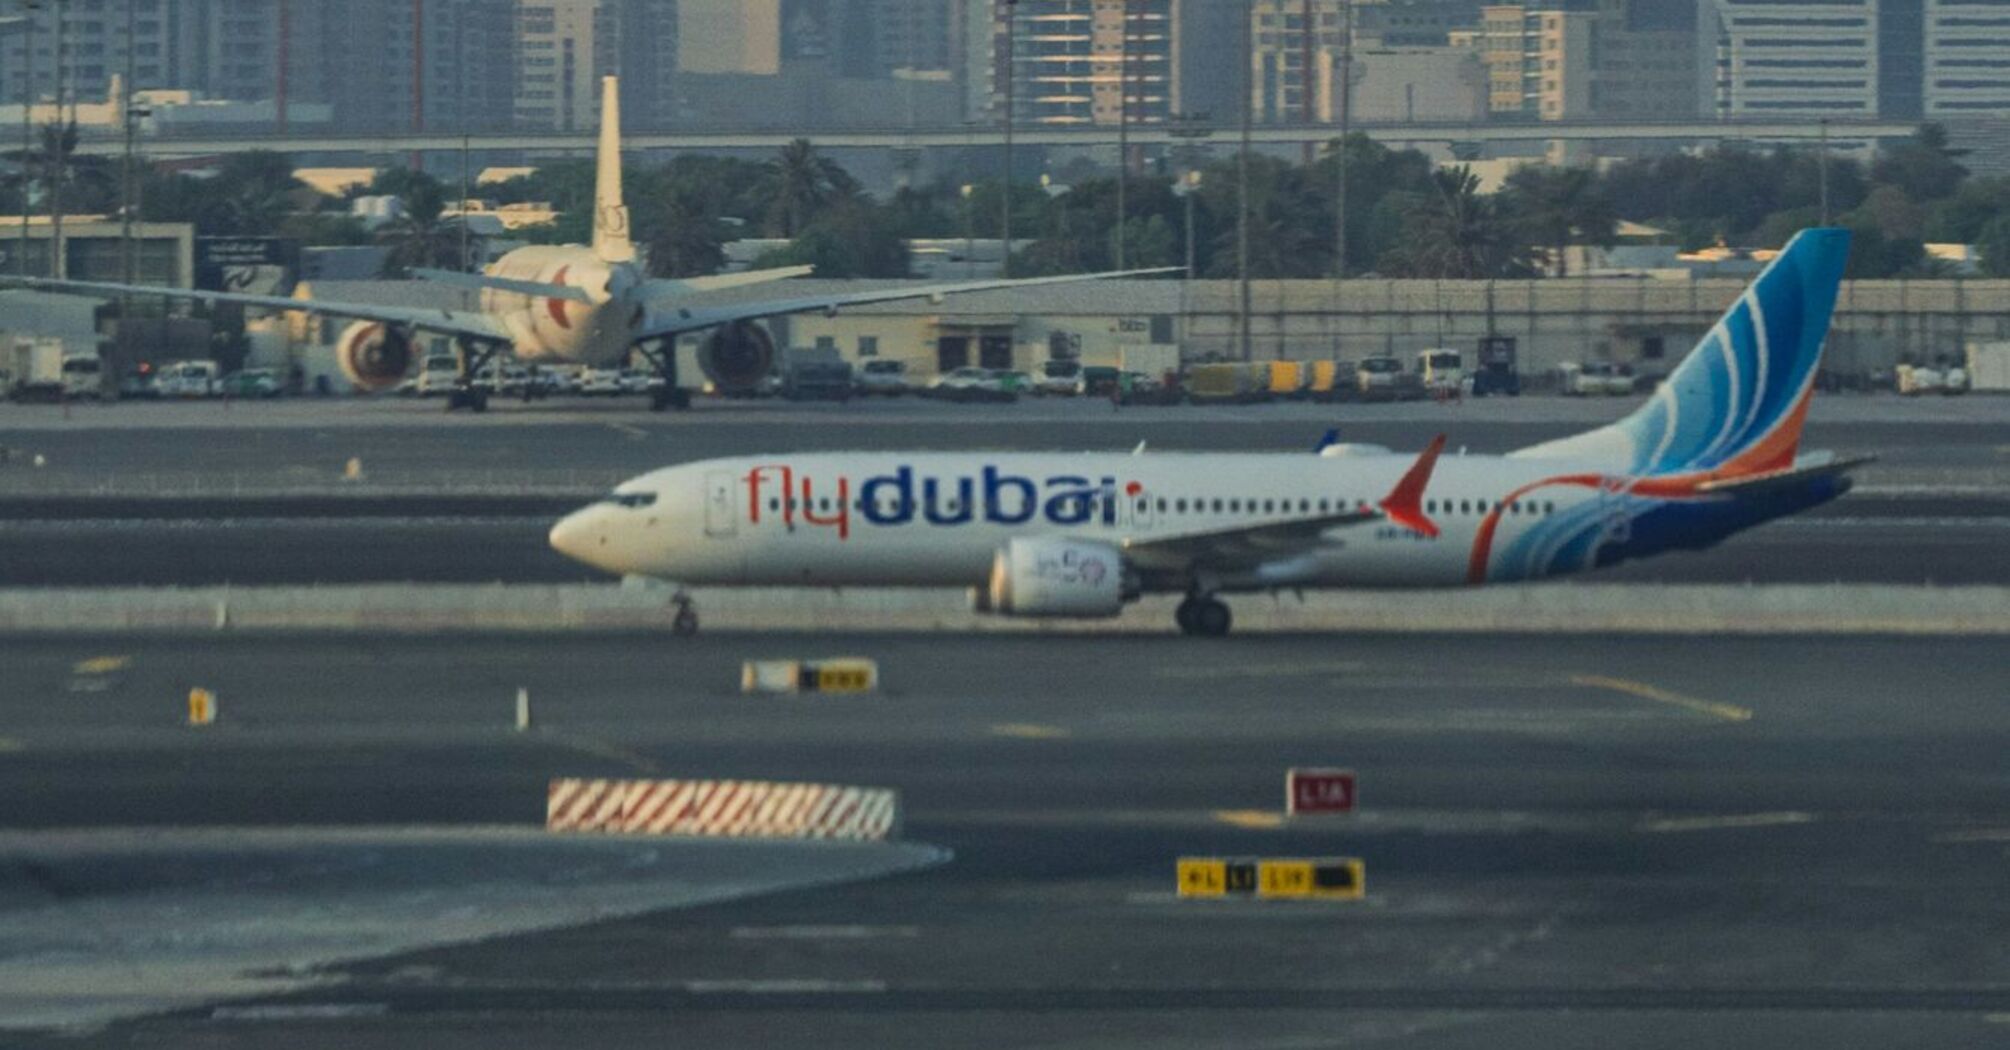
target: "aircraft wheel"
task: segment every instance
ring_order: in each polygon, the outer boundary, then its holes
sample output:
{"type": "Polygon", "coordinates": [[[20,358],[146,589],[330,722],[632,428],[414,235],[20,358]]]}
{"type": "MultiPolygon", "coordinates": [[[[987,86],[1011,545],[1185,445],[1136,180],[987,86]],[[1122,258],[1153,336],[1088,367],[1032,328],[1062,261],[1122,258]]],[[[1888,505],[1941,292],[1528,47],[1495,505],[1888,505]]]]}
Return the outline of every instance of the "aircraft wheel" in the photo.
{"type": "Polygon", "coordinates": [[[484,413],[488,407],[488,396],[486,391],[480,390],[473,390],[468,392],[468,406],[474,413],[484,413]]]}
{"type": "Polygon", "coordinates": [[[1203,637],[1223,637],[1229,634],[1232,624],[1232,615],[1228,606],[1214,597],[1197,601],[1189,617],[1192,627],[1191,634],[1203,637]]]}
{"type": "Polygon", "coordinates": [[[1175,611],[1175,621],[1182,634],[1191,636],[1197,633],[1196,626],[1194,622],[1194,611],[1198,603],[1195,599],[1190,597],[1181,601],[1175,611]]]}
{"type": "Polygon", "coordinates": [[[672,632],[674,636],[687,637],[695,635],[699,628],[699,618],[694,605],[689,598],[676,598],[677,610],[672,623],[672,632]]]}

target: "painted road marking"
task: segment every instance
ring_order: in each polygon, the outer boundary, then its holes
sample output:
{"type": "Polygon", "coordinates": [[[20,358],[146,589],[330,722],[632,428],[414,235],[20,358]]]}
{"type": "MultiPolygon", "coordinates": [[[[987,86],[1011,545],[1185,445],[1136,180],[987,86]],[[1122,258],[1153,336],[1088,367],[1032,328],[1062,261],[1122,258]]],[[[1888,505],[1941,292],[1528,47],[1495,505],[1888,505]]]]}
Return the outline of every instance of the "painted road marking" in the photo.
{"type": "Polygon", "coordinates": [[[650,436],[647,430],[625,423],[608,423],[609,428],[636,440],[646,439],[650,436]]]}
{"type": "Polygon", "coordinates": [[[1157,671],[1156,676],[1163,679],[1201,680],[1238,679],[1256,677],[1288,677],[1360,672],[1368,666],[1360,661],[1338,661],[1333,662],[1244,666],[1219,666],[1180,668],[1164,668],[1157,671]]]}
{"type": "Polygon", "coordinates": [[[71,673],[78,676],[92,676],[114,674],[130,667],[131,657],[123,655],[109,655],[89,658],[76,663],[71,673]]]}
{"type": "Polygon", "coordinates": [[[2010,842],[2010,829],[1983,829],[1979,830],[1949,833],[1936,836],[1932,841],[1945,844],[2010,842]]]}
{"type": "Polygon", "coordinates": [[[547,731],[538,731],[546,740],[579,753],[619,763],[646,774],[655,774],[661,771],[659,766],[649,759],[633,751],[595,740],[551,733],[547,731]]]}
{"type": "Polygon", "coordinates": [[[305,1003],[215,1007],[211,1014],[211,1020],[238,1021],[268,1021],[335,1020],[386,1016],[390,1013],[389,1003],[337,1003],[321,1004],[305,1003]]]}
{"type": "Polygon", "coordinates": [[[889,938],[913,938],[919,936],[919,927],[914,926],[816,925],[798,925],[769,927],[735,927],[728,936],[733,939],[758,940],[855,940],[889,938]]]}
{"type": "Polygon", "coordinates": [[[17,740],[9,738],[0,738],[0,753],[18,753],[25,750],[25,747],[17,740]]]}
{"type": "Polygon", "coordinates": [[[1069,730],[1056,726],[1025,723],[1007,723],[992,726],[989,731],[992,735],[1009,738],[1033,740],[1047,740],[1068,739],[1072,735],[1069,730]]]}
{"type": "Polygon", "coordinates": [[[883,993],[889,989],[885,981],[877,980],[856,980],[846,981],[815,979],[721,979],[717,980],[694,980],[683,982],[682,988],[690,994],[838,994],[883,993]]]}
{"type": "Polygon", "coordinates": [[[1252,810],[1215,810],[1212,815],[1215,821],[1237,827],[1248,829],[1271,829],[1284,827],[1285,819],[1283,815],[1272,811],[1252,810]]]}
{"type": "Polygon", "coordinates": [[[2010,1013],[1994,1013],[1983,1016],[1986,1023],[1995,1024],[2010,1025],[2010,1013]]]}
{"type": "Polygon", "coordinates": [[[1800,825],[1814,823],[1818,818],[1813,814],[1795,811],[1782,812],[1685,818],[1672,818],[1649,821],[1640,826],[1641,831],[1656,833],[1674,833],[1800,825]]]}
{"type": "Polygon", "coordinates": [[[1580,686],[1605,689],[1674,706],[1727,721],[1744,722],[1752,719],[1753,713],[1750,709],[1686,696],[1637,681],[1596,675],[1577,674],[1570,676],[1569,682],[1580,686]]]}

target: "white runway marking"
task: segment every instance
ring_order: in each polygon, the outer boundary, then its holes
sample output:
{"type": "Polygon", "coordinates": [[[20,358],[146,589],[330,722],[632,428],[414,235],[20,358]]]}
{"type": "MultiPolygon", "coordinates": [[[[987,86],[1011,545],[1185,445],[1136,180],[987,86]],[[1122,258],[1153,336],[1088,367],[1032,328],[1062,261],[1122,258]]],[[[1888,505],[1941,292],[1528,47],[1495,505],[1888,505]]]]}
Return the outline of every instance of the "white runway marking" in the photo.
{"type": "Polygon", "coordinates": [[[1640,830],[1653,833],[1674,833],[1802,825],[1815,822],[1818,818],[1813,814],[1794,811],[1783,812],[1685,818],[1673,818],[1650,821],[1640,825],[1640,830]]]}
{"type": "Polygon", "coordinates": [[[843,981],[816,979],[722,979],[718,980],[693,980],[682,983],[684,990],[692,994],[774,994],[779,995],[885,993],[888,989],[887,983],[879,980],[863,980],[843,981]]]}
{"type": "Polygon", "coordinates": [[[263,1022],[271,1021],[338,1020],[387,1016],[390,1005],[382,1003],[329,1003],[325,1004],[283,1004],[216,1007],[211,1014],[211,1020],[263,1022]]]}
{"type": "Polygon", "coordinates": [[[913,938],[919,936],[919,928],[914,926],[815,925],[768,927],[737,927],[730,932],[729,937],[738,940],[856,940],[890,938],[913,938]]]}

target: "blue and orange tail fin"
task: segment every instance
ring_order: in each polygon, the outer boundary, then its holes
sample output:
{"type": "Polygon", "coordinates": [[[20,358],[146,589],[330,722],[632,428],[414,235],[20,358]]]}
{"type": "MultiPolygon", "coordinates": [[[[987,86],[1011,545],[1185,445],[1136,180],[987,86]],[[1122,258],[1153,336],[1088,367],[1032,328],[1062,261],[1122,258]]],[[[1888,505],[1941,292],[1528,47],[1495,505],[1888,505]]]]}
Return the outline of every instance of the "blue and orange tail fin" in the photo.
{"type": "Polygon", "coordinates": [[[1568,458],[1639,478],[1675,475],[1730,478],[1781,470],[1793,464],[1849,251],[1851,234],[1847,229],[1819,228],[1799,232],[1644,405],[1627,418],[1601,429],[1521,450],[1517,457],[1568,458]]]}

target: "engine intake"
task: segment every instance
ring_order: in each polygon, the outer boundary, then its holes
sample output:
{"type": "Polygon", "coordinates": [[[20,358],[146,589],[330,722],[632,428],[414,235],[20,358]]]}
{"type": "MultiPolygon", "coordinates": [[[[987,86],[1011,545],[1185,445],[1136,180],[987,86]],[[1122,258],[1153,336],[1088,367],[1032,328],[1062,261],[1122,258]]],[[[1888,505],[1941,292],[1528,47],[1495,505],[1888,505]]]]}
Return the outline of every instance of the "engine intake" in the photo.
{"type": "Polygon", "coordinates": [[[356,322],[343,331],[337,345],[337,362],[344,376],[359,389],[375,392],[395,386],[411,371],[415,357],[413,341],[408,334],[396,328],[377,322],[356,322]]]}
{"type": "Polygon", "coordinates": [[[977,610],[1012,616],[1103,618],[1118,616],[1128,596],[1125,570],[1119,550],[1109,544],[1050,537],[1012,540],[995,555],[989,584],[975,595],[977,610]]]}
{"type": "Polygon", "coordinates": [[[743,321],[722,326],[703,342],[698,353],[698,362],[705,375],[719,390],[727,392],[751,390],[772,370],[776,357],[774,339],[762,325],[743,321]]]}

